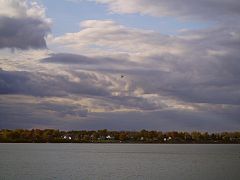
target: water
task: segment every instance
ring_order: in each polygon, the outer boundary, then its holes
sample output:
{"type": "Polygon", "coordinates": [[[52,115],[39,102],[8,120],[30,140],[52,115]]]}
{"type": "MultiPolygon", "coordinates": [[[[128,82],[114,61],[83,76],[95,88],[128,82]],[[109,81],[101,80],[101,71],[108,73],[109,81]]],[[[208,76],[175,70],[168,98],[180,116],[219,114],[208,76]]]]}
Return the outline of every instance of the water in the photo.
{"type": "Polygon", "coordinates": [[[0,180],[10,180],[14,179],[23,180],[49,180],[56,179],[60,180],[95,179],[100,179],[104,180],[109,179],[135,179],[139,180],[144,179],[181,180],[206,180],[210,179],[217,180],[240,180],[240,145],[183,145],[129,144],[0,144],[0,180]]]}

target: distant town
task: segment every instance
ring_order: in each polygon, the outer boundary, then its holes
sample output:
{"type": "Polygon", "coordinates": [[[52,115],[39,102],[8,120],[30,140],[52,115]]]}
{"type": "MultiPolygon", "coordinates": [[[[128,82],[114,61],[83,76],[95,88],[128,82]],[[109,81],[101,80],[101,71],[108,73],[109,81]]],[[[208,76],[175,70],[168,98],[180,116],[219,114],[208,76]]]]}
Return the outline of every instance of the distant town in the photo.
{"type": "Polygon", "coordinates": [[[26,130],[22,129],[10,130],[4,129],[0,131],[0,143],[167,143],[171,144],[178,143],[223,143],[240,144],[240,132],[225,132],[219,133],[197,132],[182,132],[172,131],[170,132],[152,131],[143,130],[139,131],[110,131],[106,129],[94,131],[88,131],[84,130],[78,131],[63,131],[51,129],[47,129],[43,130],[38,129],[26,130]]]}

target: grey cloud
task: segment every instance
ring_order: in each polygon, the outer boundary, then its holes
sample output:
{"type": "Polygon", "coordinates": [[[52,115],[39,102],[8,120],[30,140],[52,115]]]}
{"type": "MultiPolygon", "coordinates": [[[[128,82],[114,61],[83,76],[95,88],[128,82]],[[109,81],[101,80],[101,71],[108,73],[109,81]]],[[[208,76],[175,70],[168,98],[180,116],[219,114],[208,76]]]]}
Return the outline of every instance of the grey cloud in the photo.
{"type": "Polygon", "coordinates": [[[196,111],[165,110],[150,112],[128,112],[94,113],[88,113],[86,117],[76,116],[75,111],[79,107],[69,106],[65,105],[65,111],[64,109],[64,105],[56,105],[47,103],[40,104],[22,103],[11,104],[2,101],[0,104],[0,128],[9,128],[13,129],[18,128],[53,128],[66,130],[93,129],[101,129],[105,128],[115,130],[139,130],[143,129],[167,131],[175,130],[190,131],[194,131],[198,130],[203,131],[238,131],[240,126],[239,115],[239,107],[234,110],[236,111],[228,111],[214,112],[206,110],[202,111],[196,111]],[[66,112],[75,115],[75,117],[71,118],[60,115],[66,112]],[[52,114],[45,110],[49,108],[59,113],[52,114]]]}
{"type": "Polygon", "coordinates": [[[24,50],[32,48],[35,49],[42,49],[47,47],[45,39],[46,35],[50,32],[50,28],[48,24],[42,20],[41,19],[31,18],[25,17],[27,18],[12,18],[3,16],[1,17],[0,15],[0,48],[15,48],[24,50]]]}
{"type": "Polygon", "coordinates": [[[221,113],[214,113],[206,111],[201,111],[197,112],[193,111],[166,110],[165,110],[149,112],[130,112],[104,113],[100,114],[100,113],[95,114],[95,118],[91,118],[89,115],[89,120],[84,123],[85,128],[90,129],[93,127],[96,129],[104,128],[105,125],[110,129],[117,129],[124,130],[128,129],[133,130],[139,130],[143,129],[167,131],[172,130],[193,131],[197,130],[204,131],[231,131],[238,130],[240,126],[240,123],[237,117],[238,112],[232,112],[231,116],[225,117],[222,116],[223,112],[221,113]]]}
{"type": "Polygon", "coordinates": [[[139,70],[134,69],[125,73],[133,79],[133,85],[142,87],[145,91],[145,93],[155,93],[163,95],[167,97],[173,97],[185,101],[195,103],[233,104],[238,106],[240,103],[240,78],[239,80],[240,72],[239,47],[240,45],[239,26],[224,27],[220,27],[195,31],[189,31],[185,33],[186,37],[197,36],[198,38],[189,39],[179,38],[177,42],[187,47],[187,51],[180,55],[175,55],[167,54],[151,56],[145,58],[146,66],[144,63],[145,69],[139,70]],[[166,67],[166,70],[162,69],[162,67],[166,67]],[[152,66],[147,67],[150,63],[152,66]]]}
{"type": "Polygon", "coordinates": [[[68,122],[64,121],[65,116],[62,116],[61,112],[55,111],[55,113],[49,113],[49,111],[47,111],[46,105],[43,104],[39,105],[29,103],[25,103],[23,99],[23,102],[20,104],[16,103],[12,104],[7,102],[1,102],[0,105],[0,129],[5,128],[15,129],[18,128],[24,128],[28,129],[33,128],[58,128],[60,124],[61,125],[64,124],[68,124],[66,123],[68,122]],[[41,107],[46,106],[43,108],[41,107]]]}
{"type": "Polygon", "coordinates": [[[215,20],[224,21],[232,19],[228,17],[238,17],[240,14],[240,4],[238,0],[202,0],[198,1],[186,0],[176,1],[154,0],[134,0],[130,2],[119,0],[114,1],[108,0],[105,1],[101,0],[94,0],[101,3],[108,4],[111,11],[117,13],[138,13],[150,15],[155,16],[175,16],[178,18],[182,18],[186,19],[195,18],[207,20],[215,20]]]}
{"type": "MultiPolygon", "coordinates": [[[[161,109],[167,107],[163,103],[162,105],[156,104],[142,97],[136,97],[133,95],[127,95],[113,96],[111,88],[114,85],[109,81],[102,80],[95,76],[80,72],[74,74],[76,75],[74,76],[82,78],[80,82],[71,82],[67,77],[61,76],[52,76],[44,74],[37,73],[21,72],[12,71],[12,72],[0,70],[0,95],[25,95],[37,97],[66,97],[74,95],[80,97],[88,97],[97,100],[98,98],[101,106],[101,108],[106,108],[110,110],[114,110],[124,108],[136,109],[141,110],[154,110],[161,109]]],[[[54,110],[67,114],[78,115],[84,116],[88,113],[85,110],[79,111],[79,109],[73,110],[70,111],[68,107],[53,105],[48,105],[45,109],[54,110]]],[[[89,107],[90,109],[93,107],[89,107]]]]}
{"type": "Polygon", "coordinates": [[[68,65],[69,64],[97,64],[98,62],[94,59],[84,56],[75,54],[61,53],[57,54],[51,54],[49,58],[48,56],[47,58],[41,60],[41,62],[46,63],[51,63],[64,64],[68,65]]]}
{"type": "Polygon", "coordinates": [[[82,83],[72,82],[65,76],[55,76],[38,73],[33,73],[21,71],[6,71],[0,70],[0,94],[22,94],[36,96],[66,96],[70,94],[86,95],[99,96],[106,96],[109,94],[108,90],[103,87],[91,83],[91,78],[89,75],[82,73],[82,75],[85,79],[82,83]]]}
{"type": "Polygon", "coordinates": [[[142,110],[158,110],[163,108],[167,106],[164,104],[160,105],[160,106],[152,102],[149,102],[148,100],[141,97],[125,96],[117,96],[115,97],[111,97],[111,99],[109,101],[120,106],[125,106],[127,108],[136,108],[142,110]]]}
{"type": "MultiPolygon", "coordinates": [[[[177,13],[175,14],[185,17],[183,18],[194,17],[198,17],[206,19],[215,19],[222,20],[223,17],[229,16],[240,15],[240,4],[238,0],[230,0],[232,1],[226,0],[206,0],[196,1],[186,0],[182,0],[177,3],[172,1],[162,1],[158,4],[161,6],[162,4],[169,12],[170,10],[172,14],[177,13]]],[[[153,0],[150,2],[160,2],[157,0],[153,0]]]]}
{"type": "Polygon", "coordinates": [[[101,70],[108,69],[116,69],[127,68],[127,66],[135,66],[135,68],[140,65],[138,64],[133,62],[129,62],[128,60],[121,58],[98,57],[90,57],[77,54],[65,53],[59,53],[55,54],[50,54],[50,56],[46,58],[40,60],[40,62],[45,63],[59,64],[66,65],[70,65],[68,66],[74,65],[75,69],[80,68],[80,70],[83,65],[85,67],[81,69],[89,69],[98,70],[103,69],[101,70]]]}
{"type": "MultiPolygon", "coordinates": [[[[132,84],[137,87],[142,87],[146,94],[150,94],[154,93],[162,95],[167,97],[171,97],[182,100],[187,102],[198,103],[228,104],[240,105],[240,81],[237,74],[239,74],[240,70],[238,67],[238,61],[239,60],[235,59],[233,65],[228,64],[224,66],[226,60],[221,60],[217,59],[217,64],[202,63],[190,62],[184,63],[183,61],[181,66],[174,66],[174,71],[167,72],[161,71],[152,71],[150,72],[146,70],[141,71],[125,72],[133,79],[132,84]],[[223,66],[220,68],[216,66],[223,66]],[[237,64],[234,66],[235,62],[237,64]]],[[[161,61],[161,58],[159,57],[158,61],[161,61]]]]}
{"type": "Polygon", "coordinates": [[[59,116],[64,117],[66,117],[68,115],[74,116],[75,118],[82,117],[87,117],[88,111],[87,109],[79,105],[70,105],[62,104],[46,103],[42,103],[38,105],[37,106],[38,109],[46,110],[50,110],[59,114],[59,116]]]}
{"type": "MultiPolygon", "coordinates": [[[[210,30],[206,32],[206,30],[197,32],[200,36],[204,35],[202,39],[198,40],[194,46],[189,46],[197,40],[190,40],[181,42],[188,44],[190,55],[186,54],[179,56],[178,55],[164,54],[161,56],[155,56],[147,57],[144,62],[128,62],[125,60],[117,60],[106,58],[90,58],[83,56],[71,54],[55,54],[46,59],[42,60],[43,62],[58,63],[70,65],[74,62],[74,66],[67,70],[77,77],[84,76],[78,72],[81,68],[83,70],[90,69],[94,71],[109,75],[115,75],[124,74],[126,80],[131,82],[130,92],[140,86],[144,90],[146,94],[158,94],[188,102],[195,103],[231,104],[240,105],[240,80],[239,78],[240,72],[238,47],[226,47],[224,42],[228,42],[229,44],[236,43],[236,39],[232,38],[228,30],[224,29],[222,30],[210,30]],[[220,52],[224,50],[224,46],[227,53],[223,55],[208,55],[208,50],[213,49],[220,52]],[[167,71],[161,69],[161,67],[168,67],[167,71]],[[209,38],[212,33],[215,38],[209,38]]],[[[110,103],[112,101],[116,104],[123,104],[130,107],[132,106],[139,107],[142,109],[149,109],[162,108],[154,105],[141,98],[136,100],[136,97],[125,97],[121,97],[118,101],[117,97],[111,97],[110,103]]],[[[90,77],[96,82],[98,81],[95,76],[90,77]]],[[[111,86],[111,84],[105,84],[104,87],[111,86]]]]}

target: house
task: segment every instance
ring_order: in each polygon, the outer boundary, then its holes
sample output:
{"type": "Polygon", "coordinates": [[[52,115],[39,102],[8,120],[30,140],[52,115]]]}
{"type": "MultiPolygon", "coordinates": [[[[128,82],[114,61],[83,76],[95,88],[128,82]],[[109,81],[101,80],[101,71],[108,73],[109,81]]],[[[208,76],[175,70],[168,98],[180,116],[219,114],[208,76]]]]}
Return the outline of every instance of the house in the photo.
{"type": "Polygon", "coordinates": [[[63,139],[70,140],[72,139],[72,137],[68,135],[64,135],[63,138],[63,139]]]}
{"type": "Polygon", "coordinates": [[[109,135],[105,137],[107,138],[105,139],[110,140],[114,140],[116,138],[114,137],[109,135]]]}

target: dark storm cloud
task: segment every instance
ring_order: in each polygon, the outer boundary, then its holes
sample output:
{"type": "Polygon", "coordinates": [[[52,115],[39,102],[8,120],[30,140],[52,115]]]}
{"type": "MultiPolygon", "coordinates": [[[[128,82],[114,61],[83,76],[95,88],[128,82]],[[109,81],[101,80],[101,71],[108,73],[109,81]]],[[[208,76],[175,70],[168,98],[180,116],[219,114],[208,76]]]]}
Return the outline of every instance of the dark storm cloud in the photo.
{"type": "Polygon", "coordinates": [[[88,110],[83,107],[79,105],[71,105],[61,104],[47,103],[43,103],[35,106],[38,106],[38,110],[39,109],[51,111],[58,113],[58,115],[62,117],[66,117],[68,115],[76,117],[86,117],[88,113],[88,110]]]}
{"type": "Polygon", "coordinates": [[[46,48],[46,43],[45,39],[46,35],[50,32],[50,28],[48,24],[42,20],[34,18],[15,18],[0,16],[0,48],[15,48],[25,50],[30,48],[37,49],[41,49],[46,48]]]}
{"type": "Polygon", "coordinates": [[[21,71],[6,71],[0,70],[0,94],[20,94],[36,96],[66,96],[70,94],[86,95],[99,96],[105,96],[109,95],[108,90],[103,86],[96,85],[91,82],[91,77],[87,74],[81,73],[81,77],[86,78],[80,83],[70,81],[67,77],[63,76],[55,76],[38,73],[33,73],[21,71]]]}
{"type": "Polygon", "coordinates": [[[87,116],[84,116],[86,111],[84,108],[76,106],[70,106],[62,104],[54,104],[44,103],[40,104],[22,103],[16,103],[12,104],[1,100],[0,107],[0,128],[9,128],[13,129],[18,128],[53,128],[66,130],[93,129],[103,129],[105,128],[113,130],[139,130],[143,129],[167,131],[175,130],[190,131],[194,131],[198,130],[203,131],[238,131],[240,126],[239,115],[240,110],[239,107],[233,110],[211,111],[208,110],[196,111],[163,110],[151,112],[125,112],[87,113],[87,116]],[[76,117],[70,118],[66,115],[73,115],[76,117]],[[75,114],[80,111],[80,116],[75,114]],[[53,111],[54,113],[49,113],[49,110],[53,111]]]}
{"type": "Polygon", "coordinates": [[[139,66],[139,64],[133,62],[129,62],[128,60],[122,58],[116,59],[118,58],[100,57],[89,57],[77,54],[63,53],[58,53],[56,54],[50,54],[50,56],[41,60],[39,60],[43,63],[61,64],[64,65],[73,65],[78,68],[80,68],[85,65],[85,66],[89,65],[88,68],[84,67],[86,69],[97,69],[97,70],[110,68],[112,69],[119,68],[117,69],[126,68],[129,66],[139,66]]]}
{"type": "Polygon", "coordinates": [[[85,56],[74,54],[60,53],[58,54],[51,54],[50,57],[48,57],[44,59],[41,60],[41,62],[45,63],[49,63],[66,64],[94,64],[99,63],[96,60],[85,56]]]}
{"type": "MultiPolygon", "coordinates": [[[[15,129],[18,128],[28,128],[26,129],[35,128],[60,128],[64,129],[64,126],[69,123],[71,124],[71,118],[68,117],[74,117],[75,121],[85,117],[87,117],[88,111],[84,108],[80,106],[76,106],[64,104],[55,104],[46,102],[40,103],[31,103],[23,101],[27,97],[21,97],[23,98],[21,103],[14,102],[13,104],[3,100],[0,103],[0,129],[5,128],[15,129]]],[[[70,128],[74,129],[74,125],[70,128]]]]}
{"type": "Polygon", "coordinates": [[[37,110],[34,104],[25,103],[24,100],[21,104],[15,103],[13,104],[7,101],[7,102],[1,99],[0,104],[0,129],[5,128],[13,128],[11,129],[20,128],[30,128],[38,126],[38,127],[43,126],[48,126],[53,123],[57,119],[52,118],[50,114],[43,111],[41,111],[41,115],[37,114],[36,115],[37,110]],[[48,117],[51,117],[51,122],[49,121],[48,117]]]}
{"type": "Polygon", "coordinates": [[[231,116],[223,117],[222,114],[226,114],[228,112],[224,111],[220,113],[205,111],[199,111],[169,110],[163,110],[151,112],[125,112],[103,113],[95,113],[93,117],[89,116],[89,119],[80,125],[75,125],[76,127],[90,129],[101,129],[105,127],[109,129],[126,130],[126,129],[135,130],[147,129],[152,130],[170,131],[172,130],[193,131],[197,130],[204,131],[228,131],[239,130],[240,122],[238,118],[239,112],[239,107],[238,111],[230,112],[231,116]]]}
{"type": "Polygon", "coordinates": [[[127,108],[136,108],[142,110],[155,110],[160,109],[166,107],[166,105],[162,104],[163,105],[158,105],[152,102],[149,102],[148,100],[141,97],[127,96],[114,96],[116,97],[111,97],[111,99],[109,99],[109,102],[111,102],[120,106],[125,106],[127,108]]]}

